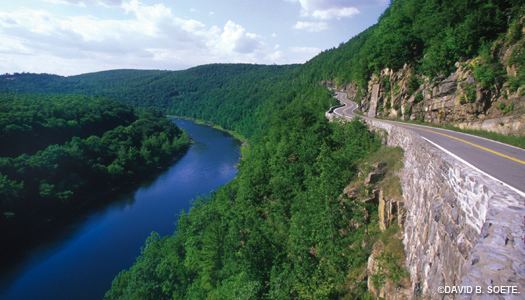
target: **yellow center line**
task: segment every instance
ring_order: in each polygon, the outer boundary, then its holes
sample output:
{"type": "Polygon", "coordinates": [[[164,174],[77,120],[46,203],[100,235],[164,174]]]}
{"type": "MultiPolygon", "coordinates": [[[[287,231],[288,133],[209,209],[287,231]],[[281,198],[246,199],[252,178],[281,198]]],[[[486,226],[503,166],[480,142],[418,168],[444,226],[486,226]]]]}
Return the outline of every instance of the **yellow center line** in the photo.
{"type": "Polygon", "coordinates": [[[510,160],[521,164],[525,165],[525,161],[502,153],[480,145],[468,141],[451,135],[432,130],[418,127],[418,129],[437,134],[462,142],[469,145],[485,151],[496,155],[510,160]]]}

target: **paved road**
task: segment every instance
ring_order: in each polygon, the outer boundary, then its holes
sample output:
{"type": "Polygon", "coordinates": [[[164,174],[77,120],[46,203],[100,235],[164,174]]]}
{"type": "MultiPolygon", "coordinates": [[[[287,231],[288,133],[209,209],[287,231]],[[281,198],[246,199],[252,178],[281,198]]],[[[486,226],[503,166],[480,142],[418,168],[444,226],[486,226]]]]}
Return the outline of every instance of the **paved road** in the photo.
{"type": "MultiPolygon", "coordinates": [[[[525,150],[509,145],[479,137],[454,131],[425,126],[376,119],[376,121],[388,123],[411,130],[429,142],[435,147],[471,165],[508,186],[525,198],[525,150]]],[[[342,117],[349,118],[354,118],[354,110],[358,107],[355,103],[348,100],[345,93],[337,92],[336,97],[344,106],[335,109],[334,113],[342,117]]]]}

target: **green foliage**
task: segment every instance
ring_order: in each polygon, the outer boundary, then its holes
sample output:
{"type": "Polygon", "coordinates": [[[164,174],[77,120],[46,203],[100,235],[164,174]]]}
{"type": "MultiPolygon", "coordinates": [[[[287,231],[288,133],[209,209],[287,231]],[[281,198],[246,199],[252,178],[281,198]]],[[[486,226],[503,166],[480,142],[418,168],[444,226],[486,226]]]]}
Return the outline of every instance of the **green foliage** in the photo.
{"type": "Polygon", "coordinates": [[[509,64],[514,65],[517,69],[517,76],[510,76],[509,81],[509,85],[511,90],[515,91],[521,88],[525,87],[525,41],[523,41],[515,46],[511,55],[509,62],[509,64]]]}
{"type": "Polygon", "coordinates": [[[407,278],[409,274],[404,265],[405,259],[404,247],[401,238],[399,237],[400,233],[400,229],[396,225],[392,225],[384,232],[383,232],[379,238],[384,246],[383,252],[381,254],[378,258],[378,263],[382,268],[385,276],[396,284],[399,284],[402,279],[407,278]]]}
{"type": "Polygon", "coordinates": [[[93,135],[99,135],[118,126],[126,126],[137,119],[132,109],[124,105],[99,98],[80,96],[71,96],[19,94],[0,94],[0,145],[9,145],[9,147],[0,147],[0,156],[16,156],[23,153],[31,154],[52,144],[61,144],[75,136],[82,137],[93,135]]]}
{"type": "Polygon", "coordinates": [[[500,102],[498,104],[498,108],[505,114],[507,114],[513,111],[514,109],[514,103],[510,103],[509,105],[504,104],[506,103],[500,102]]]}
{"type": "Polygon", "coordinates": [[[522,24],[521,24],[519,19],[515,19],[510,25],[509,27],[509,31],[507,39],[510,43],[514,43],[518,41],[522,38],[523,33],[522,32],[522,24]]]}
{"type": "Polygon", "coordinates": [[[454,0],[450,1],[428,0],[398,0],[393,2],[376,24],[337,48],[325,51],[307,63],[304,70],[309,78],[319,80],[330,78],[343,83],[352,81],[365,88],[370,75],[386,67],[396,70],[400,68],[406,63],[412,65],[420,72],[429,76],[445,76],[454,70],[454,63],[476,56],[481,45],[492,42],[502,33],[506,31],[510,23],[515,20],[523,6],[522,1],[454,0]]]}
{"type": "Polygon", "coordinates": [[[401,87],[400,89],[399,83],[396,82],[393,87],[393,93],[394,95],[398,95],[400,91],[401,87]]]}
{"type": "Polygon", "coordinates": [[[383,80],[382,85],[384,88],[384,94],[388,97],[390,96],[391,88],[391,82],[389,78],[387,77],[386,76],[383,80]]]}
{"type": "Polygon", "coordinates": [[[2,149],[3,153],[30,152],[23,150],[44,147],[33,154],[23,154],[11,157],[0,157],[0,211],[13,213],[14,217],[0,219],[3,240],[14,247],[26,240],[30,240],[34,231],[51,220],[60,220],[97,203],[108,196],[129,188],[157,172],[184,150],[189,143],[188,137],[170,121],[160,114],[151,112],[137,113],[128,106],[100,99],[77,96],[5,95],[1,99],[0,122],[6,125],[0,135],[9,150],[2,149]],[[53,138],[52,134],[58,134],[61,138],[53,138]],[[58,140],[64,140],[64,144],[57,144],[58,140]],[[35,136],[41,140],[35,141],[35,136]]]}
{"type": "MultiPolygon", "coordinates": [[[[283,84],[298,67],[293,65],[286,66],[239,64],[213,64],[196,67],[181,71],[115,70],[64,77],[54,75],[19,73],[0,76],[0,91],[11,92],[23,92],[47,94],[77,94],[103,96],[110,99],[114,99],[136,107],[154,107],[166,113],[199,119],[218,124],[227,129],[236,131],[249,138],[262,124],[254,122],[255,111],[266,99],[277,96],[273,94],[276,90],[271,87],[277,82],[283,84]]],[[[284,101],[291,100],[283,96],[284,101]]]]}
{"type": "Polygon", "coordinates": [[[474,65],[473,72],[474,77],[480,84],[482,88],[486,89],[490,89],[495,87],[501,85],[506,78],[506,73],[503,67],[495,57],[490,53],[490,49],[487,45],[481,48],[479,58],[474,65]]]}
{"type": "MultiPolygon", "coordinates": [[[[357,166],[379,147],[380,141],[359,120],[348,124],[329,124],[324,117],[324,111],[333,104],[333,98],[317,83],[328,78],[338,83],[355,82],[363,92],[371,75],[386,67],[396,70],[408,62],[420,74],[446,77],[454,68],[454,63],[477,55],[481,45],[491,43],[512,21],[520,1],[451,0],[395,0],[376,24],[337,48],[325,51],[303,66],[209,65],[176,72],[119,70],[68,77],[28,74],[5,75],[0,77],[0,90],[51,93],[73,93],[104,96],[140,107],[156,107],[165,112],[208,121],[238,132],[250,138],[250,147],[244,150],[237,178],[208,198],[199,200],[190,211],[179,218],[176,233],[164,238],[154,234],[149,238],[133,266],[116,277],[111,288],[106,295],[106,299],[229,299],[233,298],[304,299],[334,299],[346,295],[358,299],[367,298],[366,281],[355,275],[365,270],[370,251],[375,226],[369,223],[377,217],[373,205],[338,197],[344,186],[355,177],[357,166]],[[357,282],[350,291],[347,284],[348,277],[357,282]]],[[[100,190],[106,190],[106,184],[120,186],[142,174],[141,170],[157,165],[168,157],[167,153],[183,144],[183,138],[169,133],[173,129],[158,118],[141,117],[128,124],[107,131],[101,136],[74,138],[62,145],[50,145],[35,154],[0,159],[0,191],[7,190],[12,193],[0,199],[19,199],[26,191],[53,203],[75,203],[75,195],[87,188],[86,182],[97,182],[100,190]]],[[[498,73],[490,63],[481,65],[476,76],[486,85],[498,82],[498,73]]],[[[404,274],[398,261],[392,265],[387,262],[378,280],[403,278],[404,274]]],[[[390,181],[383,184],[393,194],[400,193],[398,182],[390,181]]],[[[76,126],[73,118],[66,118],[52,126],[76,126]]],[[[418,74],[408,84],[412,94],[419,88],[418,74]]],[[[389,251],[382,260],[399,260],[398,251],[389,251]]],[[[519,64],[523,53],[516,51],[512,58],[519,64]]],[[[415,94],[415,103],[423,101],[422,91],[415,94]]],[[[518,75],[516,85],[521,85],[518,75]]]]}
{"type": "Polygon", "coordinates": [[[423,93],[420,91],[415,95],[414,102],[416,104],[422,102],[424,99],[423,93]]]}
{"type": "Polygon", "coordinates": [[[477,97],[476,94],[476,88],[475,84],[465,84],[463,87],[463,95],[461,99],[461,103],[473,103],[475,102],[477,97]]]}
{"type": "MultiPolygon", "coordinates": [[[[343,293],[347,273],[365,265],[371,249],[361,247],[361,243],[367,239],[364,204],[357,202],[340,202],[339,193],[356,173],[356,167],[361,159],[378,149],[380,142],[361,122],[355,121],[349,124],[330,124],[324,119],[323,112],[331,103],[330,95],[320,87],[297,84],[285,87],[291,89],[296,96],[280,110],[273,109],[271,114],[263,119],[261,114],[258,120],[266,120],[267,126],[251,139],[250,147],[245,151],[238,175],[234,181],[214,194],[211,198],[198,202],[188,213],[179,219],[176,234],[164,239],[150,238],[141,255],[131,269],[122,272],[115,280],[112,288],[106,295],[106,299],[168,299],[175,298],[198,299],[250,299],[261,298],[284,299],[295,298],[318,299],[332,298],[343,293]],[[364,225],[355,231],[348,228],[352,220],[364,225]]],[[[261,107],[261,111],[272,108],[281,97],[274,97],[261,107]]],[[[275,88],[285,93],[284,86],[276,84],[275,88]]]]}
{"type": "Polygon", "coordinates": [[[408,94],[411,95],[417,91],[422,83],[421,82],[417,76],[413,74],[410,78],[408,82],[408,94]]]}

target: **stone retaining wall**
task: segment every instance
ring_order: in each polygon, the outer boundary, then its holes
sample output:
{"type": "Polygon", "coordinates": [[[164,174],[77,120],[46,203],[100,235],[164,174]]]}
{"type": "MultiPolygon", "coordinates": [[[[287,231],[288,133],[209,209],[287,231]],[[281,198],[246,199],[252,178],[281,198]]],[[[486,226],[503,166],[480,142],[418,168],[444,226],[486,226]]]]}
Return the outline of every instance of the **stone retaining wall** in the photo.
{"type": "MultiPolygon", "coordinates": [[[[517,286],[522,294],[513,296],[498,296],[502,299],[521,299],[525,294],[525,199],[515,192],[481,172],[448,155],[409,130],[376,120],[365,120],[373,129],[386,131],[387,146],[400,146],[404,151],[404,166],[401,177],[406,214],[404,226],[404,242],[408,268],[410,272],[414,298],[451,299],[482,299],[489,296],[471,295],[456,296],[439,294],[437,289],[441,286],[462,285],[481,286],[485,289],[490,285],[510,285],[517,286]]],[[[489,299],[498,299],[492,295],[489,299]]]]}

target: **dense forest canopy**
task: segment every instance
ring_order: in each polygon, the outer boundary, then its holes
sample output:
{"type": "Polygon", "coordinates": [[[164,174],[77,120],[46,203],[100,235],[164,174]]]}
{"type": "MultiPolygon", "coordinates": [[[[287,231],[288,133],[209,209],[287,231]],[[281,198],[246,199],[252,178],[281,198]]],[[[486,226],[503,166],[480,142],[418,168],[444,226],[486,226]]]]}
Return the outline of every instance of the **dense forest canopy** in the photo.
{"type": "Polygon", "coordinates": [[[132,108],[119,103],[91,97],[23,94],[2,94],[0,98],[0,145],[7,145],[0,148],[0,156],[16,156],[24,153],[31,154],[51,144],[62,144],[75,136],[80,137],[86,137],[92,135],[99,135],[120,125],[127,126],[138,118],[134,113],[132,108]]]}
{"type": "Polygon", "coordinates": [[[334,79],[339,83],[355,82],[361,87],[365,87],[371,75],[384,68],[399,69],[406,63],[416,67],[417,72],[432,77],[447,76],[455,69],[455,63],[472,57],[478,54],[484,45],[488,45],[507,30],[511,24],[524,14],[524,0],[424,0],[395,0],[387,9],[376,24],[337,48],[324,51],[306,64],[304,72],[308,77],[316,79],[334,79]]]}
{"type": "MultiPolygon", "coordinates": [[[[240,298],[299,299],[367,298],[366,279],[363,274],[372,244],[377,237],[377,208],[359,201],[342,201],[339,196],[344,186],[356,177],[357,166],[381,148],[379,139],[358,121],[347,124],[329,124],[323,113],[334,101],[328,91],[319,84],[321,80],[334,79],[340,83],[355,82],[364,88],[372,74],[386,67],[397,69],[407,63],[413,65],[419,73],[437,77],[448,75],[456,62],[479,54],[485,45],[499,36],[523,13],[523,1],[459,0],[398,0],[393,2],[378,23],[339,47],[322,53],[303,66],[209,65],[176,72],[160,71],[119,70],[68,77],[26,74],[0,76],[0,91],[100,95],[139,107],[157,107],[164,112],[204,119],[249,136],[250,146],[244,149],[238,177],[234,181],[198,203],[178,220],[177,231],[171,236],[163,237],[153,234],[146,243],[140,256],[132,267],[119,275],[106,295],[106,299],[235,299],[240,298]]],[[[177,143],[176,134],[169,136],[154,135],[154,140],[147,142],[141,126],[158,123],[163,129],[162,117],[140,117],[129,125],[110,130],[100,137],[78,138],[58,147],[52,146],[35,154],[0,160],[0,188],[14,192],[3,199],[17,199],[25,186],[40,198],[52,193],[68,200],[69,193],[82,188],[67,181],[58,186],[23,177],[43,171],[61,173],[56,158],[63,163],[72,155],[89,156],[99,150],[111,154],[102,160],[86,159],[90,176],[113,179],[114,174],[134,177],[135,160],[148,161],[149,153],[158,153],[144,145],[155,145],[161,156],[164,148],[177,143]],[[128,139],[130,131],[136,139],[128,139]]]]}
{"type": "Polygon", "coordinates": [[[54,223],[70,218],[87,207],[95,205],[117,192],[128,189],[136,183],[155,174],[184,151],[189,142],[188,137],[170,121],[161,114],[153,112],[138,112],[128,106],[99,98],[83,96],[47,96],[31,94],[16,95],[3,93],[0,97],[0,139],[2,156],[0,156],[0,226],[3,244],[1,257],[8,259],[7,253],[18,250],[22,239],[28,241],[52,228],[54,223]]]}
{"type": "MultiPolygon", "coordinates": [[[[211,198],[203,199],[187,214],[180,218],[175,235],[162,238],[155,234],[150,237],[135,265],[117,277],[107,295],[107,299],[245,299],[264,298],[275,299],[306,298],[319,299],[346,294],[360,296],[366,292],[366,282],[358,281],[354,290],[343,287],[349,272],[364,268],[371,248],[360,246],[372,239],[375,225],[368,226],[366,207],[373,212],[373,205],[355,202],[342,207],[338,196],[345,185],[355,176],[358,162],[379,148],[380,142],[362,123],[356,121],[348,125],[330,124],[324,119],[324,110],[332,103],[331,95],[321,86],[301,85],[274,87],[285,95],[293,90],[292,100],[281,109],[267,110],[271,117],[264,118],[267,130],[245,149],[239,173],[234,181],[214,194],[211,198]],[[354,221],[364,225],[357,230],[350,230],[348,226],[354,221]]],[[[279,107],[281,96],[264,100],[268,107],[279,107]]],[[[261,116],[256,122],[263,121],[261,116]]]]}
{"type": "Polygon", "coordinates": [[[244,64],[211,64],[197,67],[182,71],[119,70],[99,72],[67,77],[44,74],[31,74],[25,73],[0,76],[0,91],[9,92],[23,92],[53,94],[71,94],[94,95],[102,96],[139,107],[153,107],[160,109],[169,114],[181,115],[206,120],[236,131],[248,136],[254,132],[259,124],[250,119],[256,109],[273,91],[271,87],[274,83],[283,81],[299,67],[294,65],[286,66],[271,66],[244,64]]]}
{"type": "Polygon", "coordinates": [[[379,148],[379,141],[358,121],[348,125],[328,124],[322,112],[332,103],[329,94],[318,85],[321,80],[336,79],[339,83],[354,81],[364,87],[372,74],[386,67],[397,69],[408,63],[416,67],[417,72],[430,76],[446,76],[452,71],[456,62],[479,54],[485,44],[491,42],[506,30],[521,13],[522,1],[428,0],[399,0],[393,2],[378,23],[336,49],[325,51],[281,81],[269,86],[272,91],[250,119],[264,125],[252,137],[250,148],[246,151],[236,180],[209,198],[201,201],[187,214],[180,218],[177,231],[170,237],[151,236],[133,267],[117,276],[106,298],[111,299],[240,299],[332,299],[336,298],[361,299],[371,296],[366,291],[365,267],[375,237],[375,209],[357,202],[341,205],[339,194],[344,186],[355,177],[356,167],[379,148]],[[350,229],[348,224],[362,224],[356,229],[350,229]]]}

